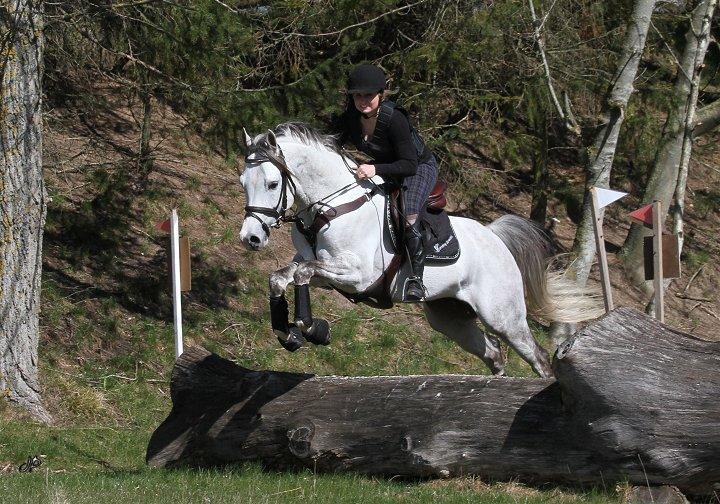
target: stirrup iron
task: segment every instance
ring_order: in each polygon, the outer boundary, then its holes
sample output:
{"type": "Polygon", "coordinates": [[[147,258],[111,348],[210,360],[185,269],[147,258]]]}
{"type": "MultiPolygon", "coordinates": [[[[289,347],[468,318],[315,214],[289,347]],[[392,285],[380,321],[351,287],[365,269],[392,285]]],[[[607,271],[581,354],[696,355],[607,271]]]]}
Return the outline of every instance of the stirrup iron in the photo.
{"type": "Polygon", "coordinates": [[[406,303],[424,302],[426,294],[426,289],[422,281],[422,278],[418,276],[411,276],[406,278],[404,282],[403,289],[402,301],[406,303]],[[417,284],[422,292],[421,296],[418,298],[414,296],[412,298],[408,298],[408,290],[410,281],[417,284]]]}

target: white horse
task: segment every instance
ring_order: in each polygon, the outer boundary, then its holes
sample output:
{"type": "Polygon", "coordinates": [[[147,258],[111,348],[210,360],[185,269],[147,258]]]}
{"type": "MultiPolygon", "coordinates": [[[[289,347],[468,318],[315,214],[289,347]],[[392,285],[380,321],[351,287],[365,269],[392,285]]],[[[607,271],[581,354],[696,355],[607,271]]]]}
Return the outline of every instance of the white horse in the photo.
{"type": "MultiPolygon", "coordinates": [[[[316,343],[328,344],[329,334],[326,321],[312,318],[309,308],[308,284],[327,286],[352,294],[363,293],[382,279],[395,254],[384,220],[386,196],[376,188],[381,179],[358,181],[354,174],[355,163],[339,151],[334,137],[321,134],[303,123],[286,123],[252,139],[244,132],[248,153],[240,179],[247,197],[246,214],[240,234],[243,244],[252,251],[268,246],[271,228],[292,219],[285,214],[290,209],[295,208],[294,218],[301,220],[305,229],[314,228],[309,238],[293,225],[292,238],[297,254],[289,265],[276,271],[270,278],[271,316],[275,333],[286,348],[293,350],[303,342],[297,333],[316,343]],[[288,325],[285,292],[290,283],[294,283],[296,296],[296,325],[288,325]]],[[[603,311],[596,294],[582,288],[547,269],[551,247],[543,230],[527,219],[507,214],[487,226],[469,218],[451,217],[451,222],[459,241],[461,252],[456,262],[445,265],[427,264],[423,280],[427,290],[423,307],[431,327],[447,336],[465,350],[480,357],[497,376],[504,373],[504,361],[496,335],[502,338],[542,377],[553,376],[548,354],[535,340],[528,326],[525,296],[536,313],[551,321],[578,322],[599,316],[603,311]]],[[[388,287],[393,301],[402,301],[402,285],[410,272],[405,264],[388,287]]]]}

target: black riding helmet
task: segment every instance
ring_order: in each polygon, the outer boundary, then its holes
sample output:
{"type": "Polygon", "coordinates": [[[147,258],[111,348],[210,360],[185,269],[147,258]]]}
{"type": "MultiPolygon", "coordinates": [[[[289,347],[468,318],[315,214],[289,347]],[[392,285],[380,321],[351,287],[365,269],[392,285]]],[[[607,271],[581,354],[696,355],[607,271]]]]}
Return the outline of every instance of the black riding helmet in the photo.
{"type": "Polygon", "coordinates": [[[347,94],[361,93],[359,94],[377,93],[386,89],[386,76],[383,70],[375,65],[367,64],[363,64],[357,66],[350,72],[347,85],[347,94]]]}

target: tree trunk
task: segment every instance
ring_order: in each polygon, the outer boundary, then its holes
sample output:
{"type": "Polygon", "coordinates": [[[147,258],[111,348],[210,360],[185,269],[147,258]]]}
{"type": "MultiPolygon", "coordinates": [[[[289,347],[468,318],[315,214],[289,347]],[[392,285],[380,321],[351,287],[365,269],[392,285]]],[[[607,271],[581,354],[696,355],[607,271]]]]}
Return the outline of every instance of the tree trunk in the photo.
{"type": "Polygon", "coordinates": [[[532,200],[530,214],[530,219],[545,227],[547,218],[548,185],[549,181],[548,161],[547,156],[547,134],[542,139],[542,143],[540,149],[532,154],[533,185],[532,190],[532,200]]]}
{"type": "Polygon", "coordinates": [[[526,91],[527,95],[527,112],[529,127],[532,134],[536,141],[531,154],[533,183],[532,188],[532,200],[530,214],[530,219],[545,227],[546,225],[549,178],[548,161],[549,120],[545,94],[536,87],[532,87],[526,91]]]}
{"type": "Polygon", "coordinates": [[[708,493],[720,477],[720,343],[706,342],[670,329],[633,310],[621,308],[575,335],[561,346],[553,364],[558,380],[451,375],[429,376],[344,377],[247,370],[200,348],[190,348],[177,360],[171,379],[172,412],[150,439],[146,460],[151,466],[212,465],[258,460],[271,467],[307,466],[320,471],[353,470],[369,474],[402,475],[416,477],[476,474],[491,478],[602,484],[627,479],[638,484],[672,484],[690,493],[708,493]]]}
{"type": "Polygon", "coordinates": [[[592,146],[588,150],[586,184],[581,221],[576,233],[573,250],[577,257],[571,269],[578,283],[585,285],[596,253],[589,188],[593,186],[608,187],[611,170],[619,134],[627,104],[633,89],[633,84],[644,48],[648,29],[656,0],[637,0],[627,30],[622,53],[608,98],[603,108],[603,125],[596,131],[592,146]]]}
{"type": "Polygon", "coordinates": [[[1,79],[0,142],[2,161],[0,168],[0,306],[0,389],[7,398],[27,409],[40,420],[48,421],[52,420],[41,404],[37,367],[37,354],[39,331],[39,305],[42,262],[42,236],[46,212],[46,198],[42,170],[41,66],[43,45],[42,38],[42,3],[38,1],[14,0],[5,4],[5,12],[0,18],[2,25],[0,64],[1,79]]]}
{"type": "Polygon", "coordinates": [[[698,46],[693,64],[690,91],[688,99],[683,132],[683,143],[677,182],[674,193],[675,203],[671,209],[673,220],[673,232],[678,238],[678,252],[681,253],[684,243],[684,221],[685,199],[688,172],[694,134],[692,129],[695,124],[695,115],[700,85],[700,76],[704,63],[705,56],[710,40],[712,22],[717,0],[702,0],[697,7],[698,13],[693,15],[692,32],[698,46]],[[695,22],[700,17],[700,22],[696,27],[695,22]]]}
{"type": "Polygon", "coordinates": [[[693,138],[696,138],[709,132],[720,126],[720,99],[709,104],[697,111],[695,124],[693,127],[693,138]]]}
{"type": "MultiPolygon", "coordinates": [[[[674,88],[674,105],[669,111],[660,144],[643,197],[643,204],[648,204],[656,200],[662,201],[663,215],[661,219],[665,222],[681,171],[680,166],[685,155],[689,161],[693,132],[700,68],[705,57],[709,36],[709,22],[703,23],[711,18],[717,0],[702,0],[693,11],[690,25],[686,34],[686,44],[679,66],[674,88]]],[[[646,282],[644,272],[643,239],[651,234],[651,230],[638,223],[633,223],[623,248],[622,255],[625,271],[632,283],[642,288],[648,295],[653,292],[652,282],[646,282]]],[[[703,132],[713,125],[713,108],[702,113],[700,119],[703,132]]]]}

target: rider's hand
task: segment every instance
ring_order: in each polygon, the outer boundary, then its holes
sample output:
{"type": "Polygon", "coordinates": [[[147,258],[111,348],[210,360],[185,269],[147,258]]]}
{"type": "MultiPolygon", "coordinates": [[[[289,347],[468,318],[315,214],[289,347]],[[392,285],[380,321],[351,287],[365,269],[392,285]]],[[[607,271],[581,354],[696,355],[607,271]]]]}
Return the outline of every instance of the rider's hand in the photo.
{"type": "Polygon", "coordinates": [[[364,179],[368,179],[376,175],[376,170],[374,165],[366,164],[361,164],[357,169],[356,175],[358,179],[362,180],[364,179]]]}

